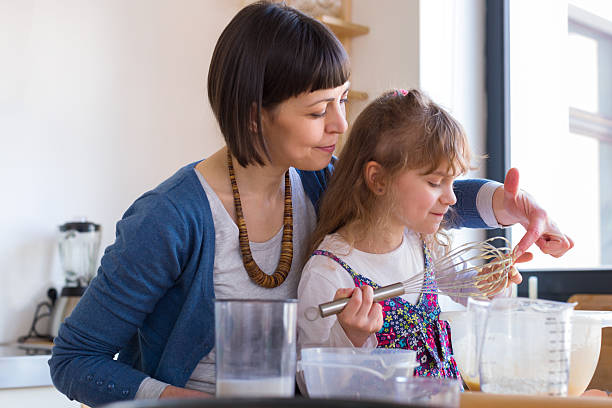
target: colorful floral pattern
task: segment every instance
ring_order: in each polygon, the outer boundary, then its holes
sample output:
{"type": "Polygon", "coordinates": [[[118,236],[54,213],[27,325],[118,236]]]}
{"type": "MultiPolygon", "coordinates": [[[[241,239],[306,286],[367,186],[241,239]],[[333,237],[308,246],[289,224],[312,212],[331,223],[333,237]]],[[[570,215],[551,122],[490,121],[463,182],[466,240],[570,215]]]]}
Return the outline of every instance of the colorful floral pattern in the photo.
{"type": "MultiPolygon", "coordinates": [[[[450,325],[445,321],[439,320],[440,310],[437,294],[421,294],[415,306],[400,297],[393,298],[380,302],[383,308],[383,328],[376,334],[379,348],[399,348],[415,350],[420,366],[415,369],[415,375],[451,378],[459,378],[459,373],[452,351],[450,325]]],[[[329,257],[341,265],[351,276],[356,286],[368,285],[378,289],[379,285],[357,273],[345,262],[329,251],[317,250],[311,255],[320,255],[329,257]]],[[[434,271],[432,267],[432,256],[427,246],[423,243],[425,266],[424,284],[435,286],[434,271]]]]}

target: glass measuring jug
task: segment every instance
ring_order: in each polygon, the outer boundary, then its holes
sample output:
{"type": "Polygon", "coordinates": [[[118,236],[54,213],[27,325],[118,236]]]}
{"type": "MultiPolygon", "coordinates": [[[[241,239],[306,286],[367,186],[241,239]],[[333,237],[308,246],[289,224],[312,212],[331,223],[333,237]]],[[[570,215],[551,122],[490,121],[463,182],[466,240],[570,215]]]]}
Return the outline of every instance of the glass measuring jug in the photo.
{"type": "Polygon", "coordinates": [[[537,299],[515,298],[502,298],[493,300],[488,308],[480,355],[480,383],[482,391],[503,394],[522,394],[560,396],[566,396],[568,391],[569,366],[570,362],[572,317],[574,304],[537,299]]]}

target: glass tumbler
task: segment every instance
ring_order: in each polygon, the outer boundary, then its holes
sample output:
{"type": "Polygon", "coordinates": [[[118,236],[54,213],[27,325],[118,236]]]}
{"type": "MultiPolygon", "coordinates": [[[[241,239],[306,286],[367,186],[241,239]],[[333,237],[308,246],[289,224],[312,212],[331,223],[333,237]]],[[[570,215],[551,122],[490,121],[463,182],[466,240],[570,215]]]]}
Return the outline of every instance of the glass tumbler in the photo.
{"type": "Polygon", "coordinates": [[[293,397],[295,389],[297,300],[237,300],[233,299],[221,300],[217,299],[215,303],[216,391],[217,397],[293,397]]]}

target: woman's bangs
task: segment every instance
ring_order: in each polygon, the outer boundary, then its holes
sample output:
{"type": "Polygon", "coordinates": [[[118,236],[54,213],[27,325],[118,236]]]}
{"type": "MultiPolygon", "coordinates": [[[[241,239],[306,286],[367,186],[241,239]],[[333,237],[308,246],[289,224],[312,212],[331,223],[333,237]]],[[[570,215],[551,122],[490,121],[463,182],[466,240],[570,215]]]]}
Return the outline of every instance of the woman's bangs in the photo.
{"type": "Polygon", "coordinates": [[[274,65],[270,64],[266,66],[262,106],[268,107],[305,92],[312,92],[317,90],[335,88],[342,85],[348,81],[350,74],[350,64],[348,56],[341,44],[332,33],[318,22],[295,20],[290,30],[282,33],[285,39],[283,46],[270,47],[268,61],[275,61],[274,65]]]}
{"type": "Polygon", "coordinates": [[[292,66],[288,72],[297,72],[302,86],[301,92],[311,92],[323,89],[335,88],[342,85],[348,81],[350,74],[350,64],[348,56],[342,45],[330,30],[321,24],[307,24],[301,20],[303,25],[299,31],[301,34],[298,40],[299,46],[290,62],[292,66]]]}
{"type": "Polygon", "coordinates": [[[340,44],[336,47],[328,47],[323,54],[323,58],[320,58],[318,63],[312,74],[309,90],[311,92],[322,89],[326,89],[335,88],[343,85],[349,80],[350,74],[350,66],[348,56],[340,44]]]}

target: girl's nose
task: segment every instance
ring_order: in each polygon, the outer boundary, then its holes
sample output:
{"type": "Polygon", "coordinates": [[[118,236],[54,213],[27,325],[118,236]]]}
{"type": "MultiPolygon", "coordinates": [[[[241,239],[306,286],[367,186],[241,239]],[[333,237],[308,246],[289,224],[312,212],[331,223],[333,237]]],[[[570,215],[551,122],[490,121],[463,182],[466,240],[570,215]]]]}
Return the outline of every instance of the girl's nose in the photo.
{"type": "Polygon", "coordinates": [[[443,204],[450,206],[454,205],[457,201],[452,185],[448,186],[450,187],[446,187],[444,192],[440,199],[443,204]]]}
{"type": "Polygon", "coordinates": [[[326,117],[325,130],[328,133],[333,133],[340,134],[345,133],[348,127],[348,124],[346,120],[346,116],[345,103],[341,102],[338,102],[329,107],[330,111],[326,117]]]}

